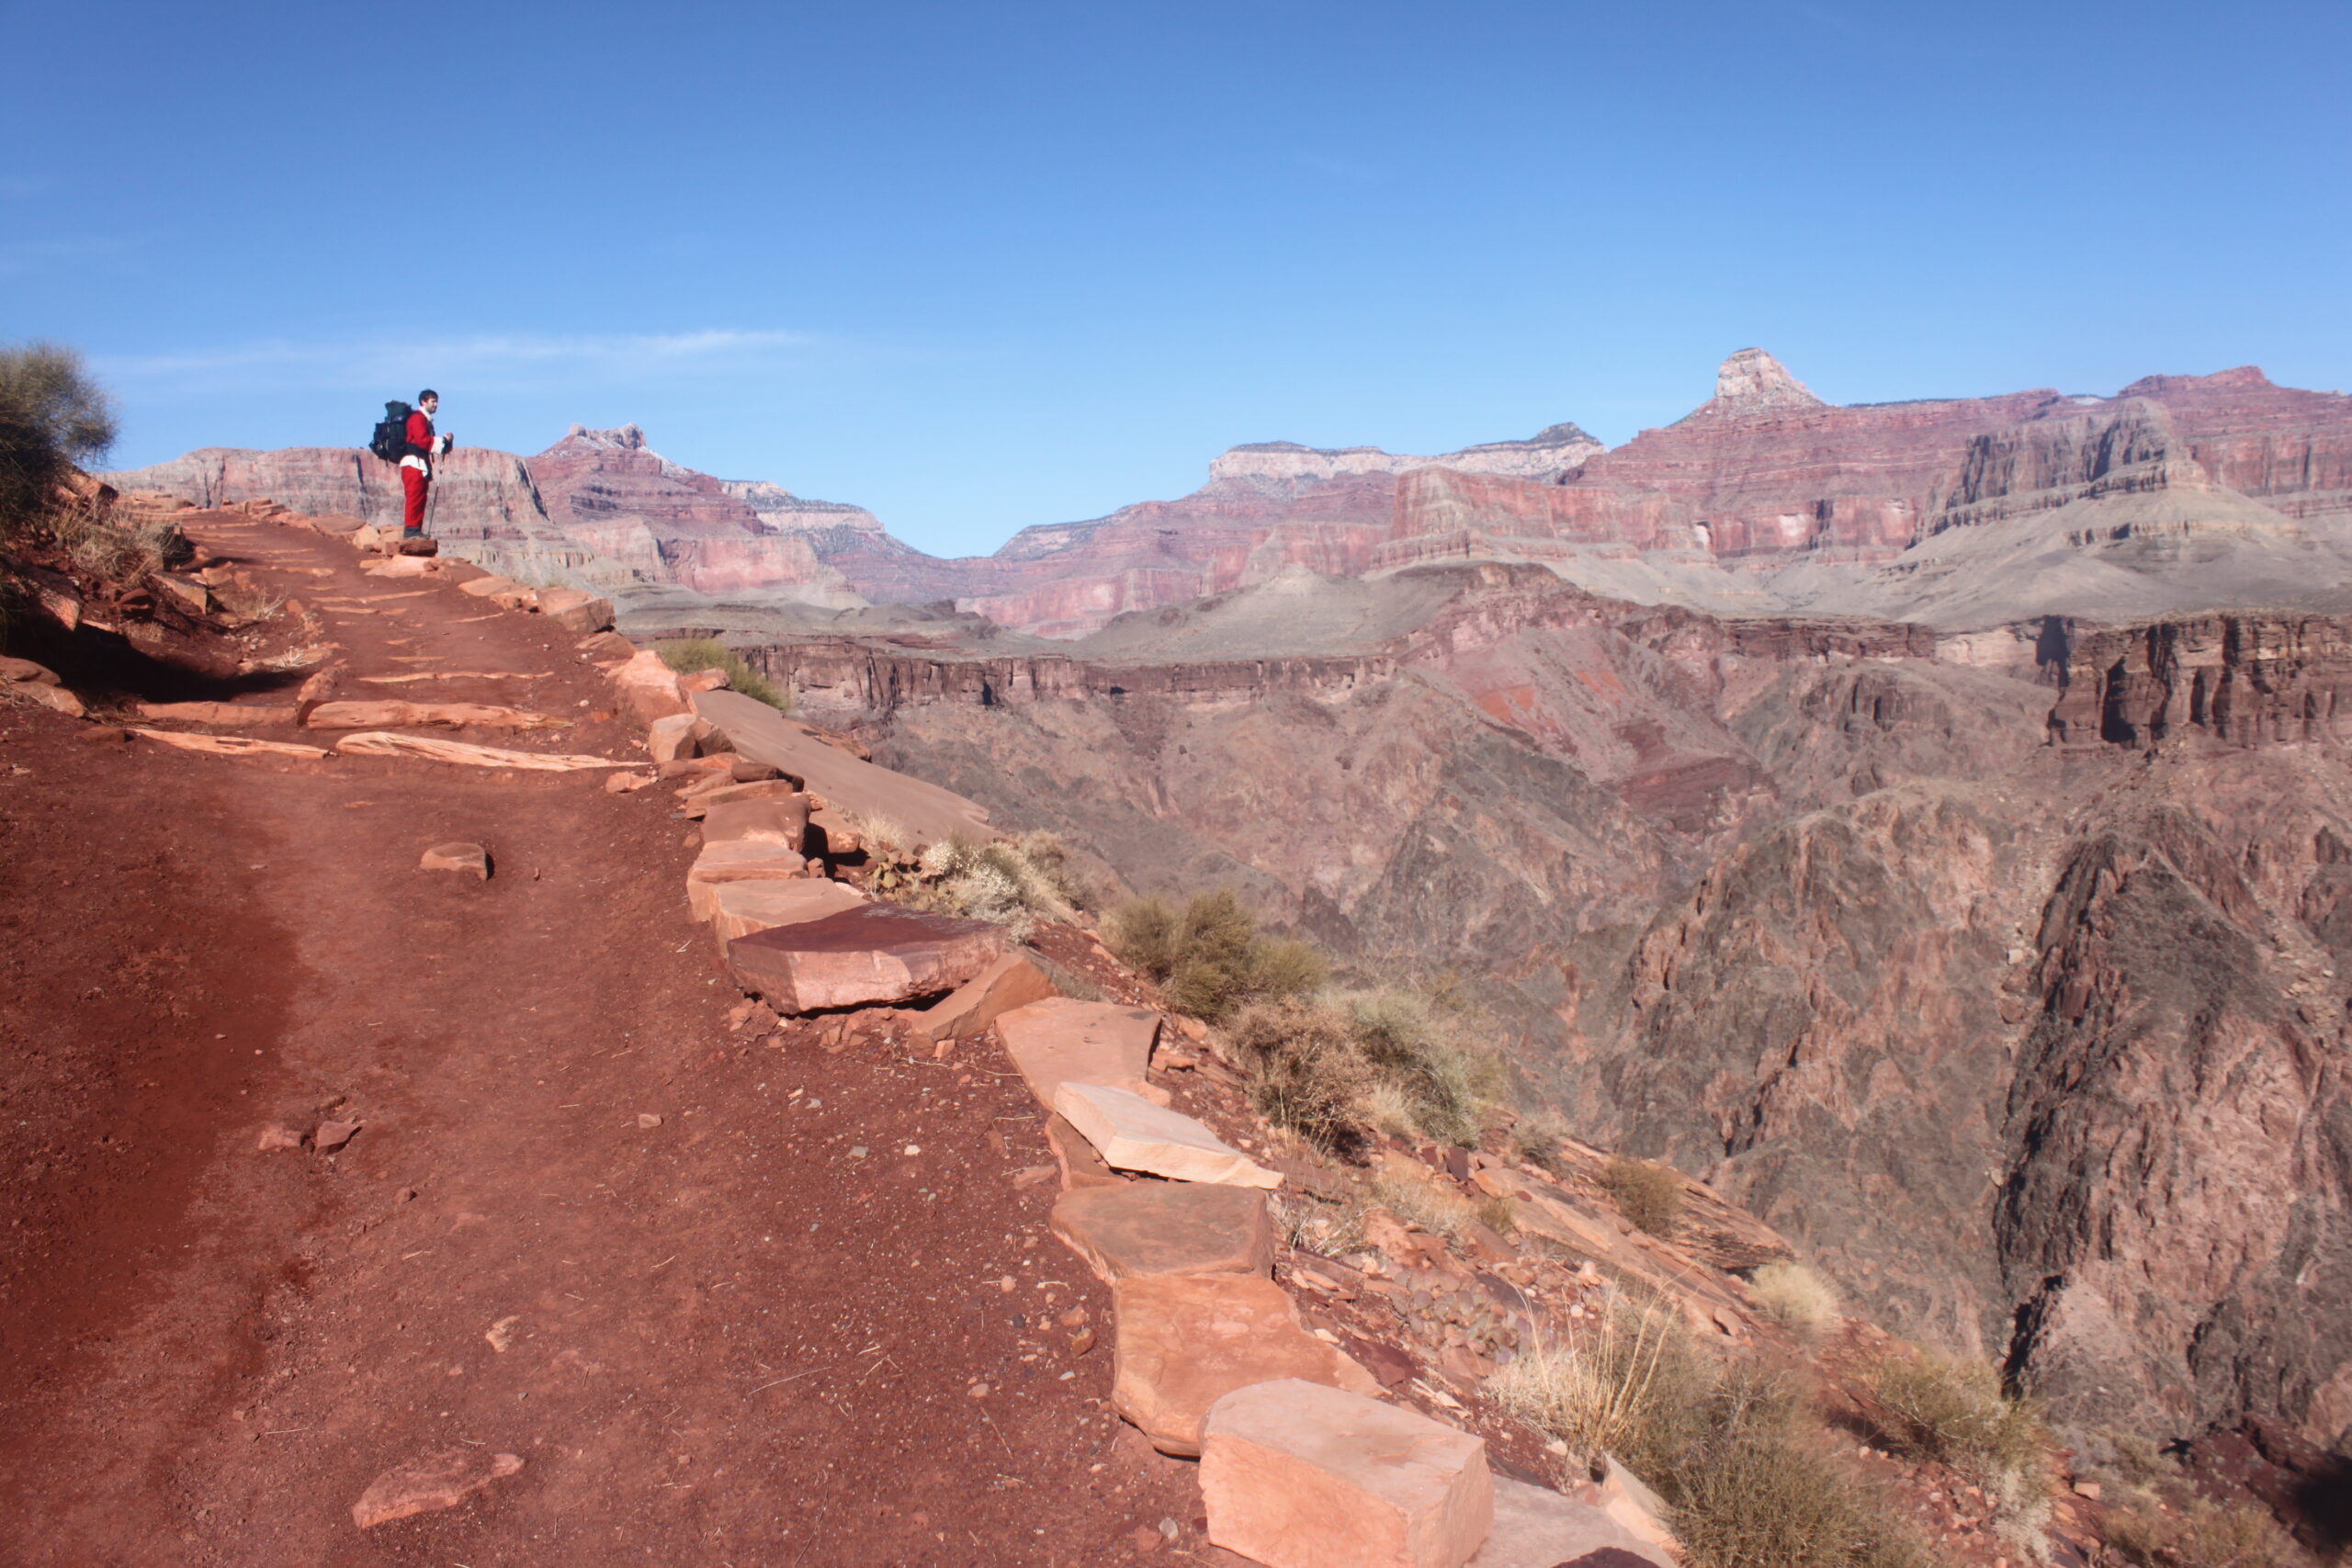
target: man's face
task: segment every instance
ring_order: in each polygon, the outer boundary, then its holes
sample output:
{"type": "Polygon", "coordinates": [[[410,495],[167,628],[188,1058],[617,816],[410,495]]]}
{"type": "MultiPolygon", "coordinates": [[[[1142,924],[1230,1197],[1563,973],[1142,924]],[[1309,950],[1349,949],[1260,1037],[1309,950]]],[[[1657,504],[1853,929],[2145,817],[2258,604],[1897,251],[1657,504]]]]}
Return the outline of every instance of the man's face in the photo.
{"type": "Polygon", "coordinates": [[[422,399],[419,407],[429,418],[437,411],[438,403],[437,395],[422,399]]]}

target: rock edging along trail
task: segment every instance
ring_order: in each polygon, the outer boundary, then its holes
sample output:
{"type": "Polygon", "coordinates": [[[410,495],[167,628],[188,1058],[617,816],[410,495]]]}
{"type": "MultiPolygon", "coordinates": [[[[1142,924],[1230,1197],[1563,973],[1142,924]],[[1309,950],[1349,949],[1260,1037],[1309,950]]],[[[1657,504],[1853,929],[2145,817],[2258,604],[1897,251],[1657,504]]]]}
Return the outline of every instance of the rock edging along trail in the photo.
{"type": "MultiPolygon", "coordinates": [[[[1658,1563],[1663,1530],[1628,1531],[1598,1503],[1550,1494],[1487,1553],[1498,1516],[1485,1439],[1381,1399],[1381,1382],[1348,1354],[1306,1330],[1290,1295],[1259,1269],[1267,1223],[1262,1197],[1189,1211],[1190,1255],[1244,1260],[1243,1269],[1159,1270],[1150,1250],[1163,1228],[1147,1219],[1134,1247],[1098,1202],[1056,1228],[1090,1269],[1116,1253],[1114,1407],[1166,1451],[1201,1456],[1208,1540],[1274,1568],[1318,1568],[1340,1561],[1372,1568],[1509,1568],[1611,1548],[1658,1563]],[[1390,1456],[1400,1443],[1415,1459],[1400,1468],[1390,1456]]],[[[757,756],[793,761],[770,710],[695,700],[717,684],[706,673],[688,682],[609,632],[609,609],[584,626],[622,706],[657,730],[662,767],[690,775],[682,795],[772,779],[790,807],[753,838],[707,840],[686,882],[695,915],[711,923],[738,983],[775,1018],[918,1002],[949,993],[937,1012],[986,1024],[1048,1113],[1066,1119],[1107,1168],[1165,1177],[1177,1192],[1197,1181],[1261,1194],[1283,1182],[1145,1082],[1164,1021],[1137,1009],[1050,997],[991,1014],[990,998],[1025,980],[1000,928],[876,902],[769,904],[767,916],[720,902],[726,888],[831,880],[831,866],[806,824],[827,807],[865,817],[918,804],[937,836],[985,824],[985,814],[933,787],[826,750],[803,750],[843,785],[880,798],[808,795],[805,779],[757,756]]],[[[467,583],[514,613],[538,613],[539,600],[494,579],[467,583]]],[[[1166,1188],[1114,1175],[1141,1195],[1166,1188]]]]}

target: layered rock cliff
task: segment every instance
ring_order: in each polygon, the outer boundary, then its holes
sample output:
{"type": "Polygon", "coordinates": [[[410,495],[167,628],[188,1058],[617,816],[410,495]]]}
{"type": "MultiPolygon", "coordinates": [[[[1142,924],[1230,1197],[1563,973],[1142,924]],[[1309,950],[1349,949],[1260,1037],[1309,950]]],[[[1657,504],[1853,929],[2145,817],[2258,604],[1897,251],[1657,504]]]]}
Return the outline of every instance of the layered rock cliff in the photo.
{"type": "Polygon", "coordinates": [[[758,650],[814,716],[857,728],[881,758],[984,801],[1010,826],[1051,826],[1149,891],[1231,884],[1372,973],[1443,969],[1487,1001],[1520,1074],[1600,1137],[1704,1175],[1796,1240],[1849,1291],[1905,1330],[2005,1362],[2067,1417],[2187,1438],[2258,1413],[2327,1446],[2352,1441],[2352,1100],[2346,1090],[2352,947],[2352,795],[2333,696],[2352,675],[2352,621],[2298,615],[2180,617],[2131,627],[2025,621],[1990,642],[1901,624],[1709,615],[1594,598],[1529,565],[1410,568],[1371,585],[1277,582],[1202,605],[1129,617],[1062,655],[1001,658],[848,638],[758,650]],[[1341,624],[1359,629],[1347,654],[1284,653],[1269,628],[1286,624],[1329,642],[1341,624]]]}
{"type": "MultiPolygon", "coordinates": [[[[763,480],[723,480],[662,459],[637,427],[572,432],[536,457],[458,454],[491,467],[436,502],[436,527],[470,552],[530,548],[599,580],[820,604],[947,604],[1028,635],[1078,639],[1121,615],[1264,583],[1297,568],[1350,578],[1438,561],[1533,562],[1607,597],[1718,611],[1849,613],[1984,628],[2040,613],[2117,620],[2175,611],[2274,604],[2352,610],[2352,399],[2274,386],[2251,367],[2204,377],[2148,377],[2110,399],[2041,391],[1838,408],[1823,402],[1762,349],[1744,349],[1723,363],[1713,397],[1685,418],[1609,450],[1573,424],[1428,457],[1277,442],[1237,446],[1215,459],[1201,490],[1087,520],[1024,528],[993,555],[945,559],[911,549],[861,507],[808,500],[763,480]]],[[[397,500],[364,453],[301,448],[278,454],[207,452],[109,479],[207,502],[258,496],[382,517],[397,500]]]]}

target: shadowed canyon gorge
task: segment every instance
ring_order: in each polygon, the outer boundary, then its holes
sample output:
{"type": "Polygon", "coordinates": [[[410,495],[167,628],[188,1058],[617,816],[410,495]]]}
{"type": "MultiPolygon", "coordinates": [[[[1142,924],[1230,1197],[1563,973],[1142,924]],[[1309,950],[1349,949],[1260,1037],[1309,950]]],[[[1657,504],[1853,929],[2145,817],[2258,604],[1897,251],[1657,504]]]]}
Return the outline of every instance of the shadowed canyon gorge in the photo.
{"type": "MultiPolygon", "coordinates": [[[[1844,407],[1825,404],[1765,353],[1743,350],[1690,416],[1611,449],[1573,425],[1430,457],[1271,443],[1228,450],[1193,494],[1023,532],[992,556],[943,560],[905,547],[866,511],[670,464],[634,429],[572,432],[536,457],[462,450],[448,461],[433,526],[449,550],[515,575],[610,591],[631,635],[723,635],[820,723],[853,731],[879,761],[986,804],[1002,825],[1054,829],[1129,889],[1176,894],[1227,884],[1359,971],[1450,973],[1486,1007],[1526,1089],[1597,1141],[1673,1161],[1788,1235],[1888,1325],[2002,1363],[2069,1420],[2191,1438],[2254,1418],[2338,1452],[2352,1443],[2352,793],[2339,697],[2352,689],[2352,398],[2274,386],[2256,369],[2145,378],[2108,397],[2048,391],[1844,407]]],[[[390,516],[398,485],[364,452],[205,450],[108,481],[213,506],[268,496],[303,512],[390,516]]]]}

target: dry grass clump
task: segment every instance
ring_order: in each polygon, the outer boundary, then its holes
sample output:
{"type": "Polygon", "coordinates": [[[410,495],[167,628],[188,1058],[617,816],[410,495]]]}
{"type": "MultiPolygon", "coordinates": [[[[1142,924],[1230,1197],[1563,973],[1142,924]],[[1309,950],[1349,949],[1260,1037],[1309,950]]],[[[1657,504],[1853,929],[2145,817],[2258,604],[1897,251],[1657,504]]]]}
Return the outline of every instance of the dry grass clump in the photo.
{"type": "Polygon", "coordinates": [[[1476,1207],[1450,1184],[1432,1178],[1425,1179],[1404,1172],[1389,1170],[1377,1177],[1372,1184],[1372,1200],[1407,1223],[1429,1232],[1458,1239],[1471,1223],[1480,1219],[1476,1207]]]}
{"type": "Polygon", "coordinates": [[[2177,1513],[2161,1509],[2152,1499],[2133,1501],[2109,1514],[2103,1524],[2107,1544],[2134,1568],[2304,1568],[2312,1560],[2259,1505],[2244,1502],[2222,1505],[2192,1495],[2177,1513]]]}
{"type": "Polygon", "coordinates": [[[1225,1020],[1250,1002],[1301,997],[1320,989],[1329,974],[1321,953],[1308,943],[1261,935],[1254,917],[1229,888],[1191,898],[1180,913],[1159,899],[1132,900],[1114,912],[1106,927],[1106,940],[1117,957],[1162,986],[1167,1001],[1177,1010],[1215,1023],[1225,1020]]]}
{"type": "Polygon", "coordinates": [[[1051,832],[1037,831],[980,844],[957,839],[916,849],[903,829],[885,818],[853,816],[851,823],[868,856],[867,884],[872,890],[909,906],[1007,926],[1018,940],[1027,940],[1039,919],[1071,920],[1086,898],[1062,840],[1051,832]]]}
{"type": "Polygon", "coordinates": [[[682,675],[716,668],[727,673],[729,688],[787,715],[793,710],[792,694],[781,690],[718,638],[668,639],[656,644],[654,649],[668,667],[682,675]]]}
{"type": "Polygon", "coordinates": [[[1680,1216],[1682,1198],[1679,1178],[1670,1168],[1630,1156],[1617,1156],[1610,1160],[1596,1179],[1630,1224],[1647,1233],[1664,1239],[1670,1236],[1680,1216]]]}
{"type": "Polygon", "coordinates": [[[1834,1325],[1840,1315],[1841,1301],[1834,1286],[1813,1269],[1792,1260],[1770,1262],[1757,1269],[1749,1282],[1752,1302],[1763,1315],[1803,1337],[1809,1337],[1834,1325]]]}
{"type": "Polygon", "coordinates": [[[1911,1456],[1943,1462],[1981,1483],[1993,1503],[1996,1531],[2006,1543],[2037,1561],[2042,1554],[2041,1542],[2051,1507],[2050,1433],[2032,1403],[2007,1393],[1992,1366],[1921,1350],[1882,1358],[1866,1373],[1866,1389],[1887,1413],[1885,1435],[1890,1446],[1911,1456]]]}
{"type": "Polygon", "coordinates": [[[1668,1308],[1618,1306],[1589,1342],[1524,1353],[1485,1385],[1505,1409],[1562,1442],[1587,1465],[1614,1456],[1653,1486],[1670,1506],[1670,1522],[1695,1568],[1928,1568],[1926,1551],[1883,1501],[1827,1453],[1801,1397],[1785,1384],[1743,1364],[1720,1367],[1696,1348],[1668,1308]]]}
{"type": "Polygon", "coordinates": [[[1392,1115],[1400,1109],[1411,1132],[1467,1147],[1477,1142],[1488,1114],[1504,1095],[1504,1069],[1497,1055],[1474,1042],[1460,1015],[1442,1011],[1421,995],[1394,987],[1344,994],[1333,1000],[1347,1015],[1351,1034],[1380,1081],[1394,1092],[1388,1107],[1392,1115]]]}

